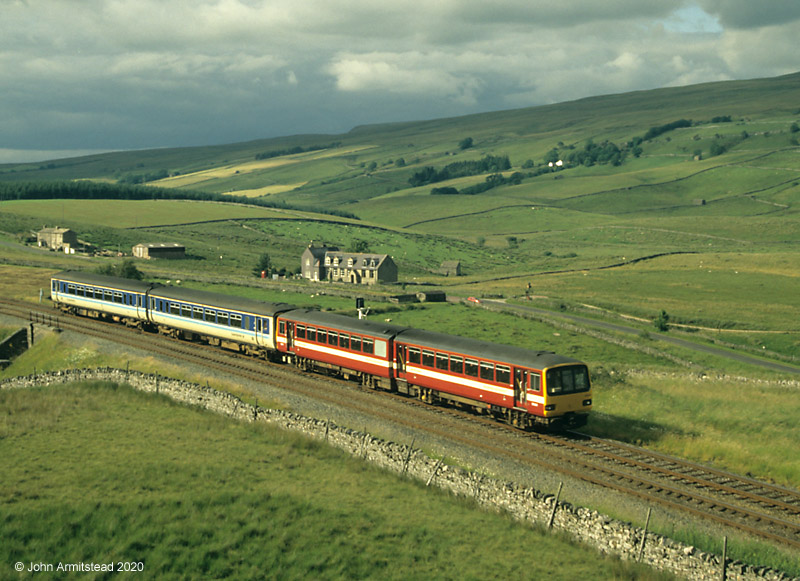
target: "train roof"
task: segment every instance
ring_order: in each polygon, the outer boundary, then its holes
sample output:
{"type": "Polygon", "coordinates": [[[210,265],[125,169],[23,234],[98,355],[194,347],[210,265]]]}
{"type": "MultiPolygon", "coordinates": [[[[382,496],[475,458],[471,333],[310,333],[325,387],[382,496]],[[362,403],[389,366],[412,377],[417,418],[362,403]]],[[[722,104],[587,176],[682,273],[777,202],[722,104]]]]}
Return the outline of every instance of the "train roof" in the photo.
{"type": "Polygon", "coordinates": [[[208,308],[241,311],[264,316],[271,316],[281,312],[298,308],[286,303],[276,303],[194,289],[170,286],[163,286],[153,290],[149,295],[153,297],[176,301],[183,301],[208,308]]]}
{"type": "Polygon", "coordinates": [[[503,345],[480,340],[424,330],[410,328],[405,330],[397,337],[396,341],[443,351],[453,352],[476,358],[541,369],[552,366],[573,363],[582,363],[582,361],[548,351],[537,351],[515,346],[503,345]]]}
{"type": "Polygon", "coordinates": [[[388,323],[356,318],[339,314],[308,309],[299,309],[284,314],[285,317],[297,322],[331,328],[343,331],[379,337],[391,337],[408,328],[388,323]]]}
{"type": "Polygon", "coordinates": [[[157,283],[150,283],[138,280],[110,276],[87,272],[77,271],[62,271],[52,276],[53,279],[79,284],[96,286],[130,292],[144,293],[158,285],[157,283]]]}

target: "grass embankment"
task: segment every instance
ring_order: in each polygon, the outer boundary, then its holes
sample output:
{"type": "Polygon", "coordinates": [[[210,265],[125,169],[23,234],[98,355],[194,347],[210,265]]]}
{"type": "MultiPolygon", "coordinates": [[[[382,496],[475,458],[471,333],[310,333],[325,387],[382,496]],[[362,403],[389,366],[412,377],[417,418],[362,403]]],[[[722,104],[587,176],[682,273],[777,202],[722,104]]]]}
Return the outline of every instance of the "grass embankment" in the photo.
{"type": "MultiPolygon", "coordinates": [[[[795,486],[799,474],[796,450],[800,448],[792,422],[797,413],[792,389],[773,383],[739,383],[712,379],[698,381],[688,373],[674,377],[654,371],[651,377],[627,377],[620,372],[592,365],[595,372],[595,412],[587,429],[592,433],[641,444],[654,449],[712,463],[719,467],[795,486]],[[759,401],[758,412],[753,414],[755,400],[759,401]],[[752,425],[742,418],[752,418],[752,425]]],[[[204,384],[209,378],[195,376],[183,369],[151,357],[135,357],[128,353],[104,353],[92,340],[74,341],[55,334],[40,339],[32,349],[18,358],[9,369],[0,373],[1,378],[59,369],[108,366],[162,374],[204,384]]],[[[610,362],[626,356],[626,350],[600,342],[593,346],[592,340],[581,334],[563,330],[554,332],[550,326],[530,321],[524,323],[513,317],[493,315],[487,312],[458,307],[437,312],[435,319],[451,325],[462,325],[459,316],[469,316],[476,333],[495,333],[498,340],[506,339],[509,332],[550,348],[562,348],[573,342],[575,350],[586,352],[603,345],[598,354],[610,362]]],[[[795,560],[760,544],[731,540],[729,555],[749,563],[767,564],[781,570],[798,573],[795,560]]],[[[719,539],[653,519],[650,529],[709,551],[719,551],[719,539]]],[[[396,322],[418,324],[432,316],[427,308],[384,313],[396,322]]],[[[256,398],[255,394],[232,382],[210,378],[211,387],[231,392],[252,403],[256,398]]],[[[643,526],[642,515],[627,512],[625,506],[596,506],[602,512],[643,526]]],[[[657,370],[658,358],[641,354],[638,366],[657,370]]],[[[329,297],[309,297],[310,301],[322,298],[333,307],[336,299],[329,297]]],[[[261,405],[281,407],[279,402],[265,403],[262,398],[261,405]]],[[[570,498],[566,500],[581,503],[582,498],[570,498]]]]}
{"type": "Polygon", "coordinates": [[[268,427],[238,423],[123,386],[104,384],[78,384],[68,387],[0,392],[0,457],[3,468],[0,560],[12,579],[11,563],[143,562],[145,575],[150,578],[401,579],[461,578],[664,579],[668,577],[635,565],[604,557],[560,537],[517,524],[504,516],[483,512],[469,502],[387,474],[324,445],[268,427]]]}

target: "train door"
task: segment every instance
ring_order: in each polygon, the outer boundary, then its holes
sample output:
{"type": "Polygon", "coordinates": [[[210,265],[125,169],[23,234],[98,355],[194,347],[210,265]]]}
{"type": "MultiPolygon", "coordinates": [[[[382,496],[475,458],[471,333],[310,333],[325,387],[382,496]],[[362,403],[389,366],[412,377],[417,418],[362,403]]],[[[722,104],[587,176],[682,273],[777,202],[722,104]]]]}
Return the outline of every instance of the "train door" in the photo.
{"type": "Polygon", "coordinates": [[[405,379],[406,375],[407,350],[406,346],[395,343],[395,362],[396,374],[397,378],[405,379]]]}
{"type": "Polygon", "coordinates": [[[257,317],[255,319],[255,336],[256,344],[260,346],[271,346],[269,342],[270,330],[270,319],[263,317],[257,317]]]}
{"type": "Polygon", "coordinates": [[[515,367],[514,374],[514,407],[525,408],[527,402],[528,372],[529,371],[515,367]]]}
{"type": "Polygon", "coordinates": [[[287,320],[286,325],[286,339],[287,339],[286,343],[287,351],[292,351],[294,346],[295,332],[295,326],[293,322],[287,320]]]}

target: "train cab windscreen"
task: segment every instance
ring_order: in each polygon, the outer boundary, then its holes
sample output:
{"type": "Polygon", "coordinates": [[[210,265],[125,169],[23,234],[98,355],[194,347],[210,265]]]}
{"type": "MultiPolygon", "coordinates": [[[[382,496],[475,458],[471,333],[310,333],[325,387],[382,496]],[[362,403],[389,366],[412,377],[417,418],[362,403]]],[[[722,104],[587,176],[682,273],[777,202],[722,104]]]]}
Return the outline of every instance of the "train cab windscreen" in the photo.
{"type": "Polygon", "coordinates": [[[546,377],[547,389],[548,395],[563,395],[573,393],[585,392],[590,389],[588,370],[585,365],[577,365],[573,366],[560,367],[547,370],[546,377]]]}

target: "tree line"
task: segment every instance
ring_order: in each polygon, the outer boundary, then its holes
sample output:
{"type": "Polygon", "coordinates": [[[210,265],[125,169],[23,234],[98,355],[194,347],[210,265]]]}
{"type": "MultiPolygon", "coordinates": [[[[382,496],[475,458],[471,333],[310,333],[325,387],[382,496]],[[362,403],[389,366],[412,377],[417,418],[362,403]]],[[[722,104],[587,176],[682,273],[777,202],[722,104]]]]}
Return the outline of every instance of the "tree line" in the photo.
{"type": "Polygon", "coordinates": [[[447,165],[440,170],[436,170],[434,167],[428,166],[419,171],[414,173],[409,179],[409,183],[412,187],[416,187],[460,177],[475,175],[489,172],[496,173],[507,170],[511,168],[511,164],[508,156],[498,156],[488,155],[479,160],[455,162],[447,165]]]}
{"type": "Polygon", "coordinates": [[[88,181],[54,181],[50,182],[0,182],[0,201],[47,199],[126,200],[187,200],[238,203],[263,207],[295,210],[312,211],[324,214],[355,219],[360,219],[354,214],[342,210],[318,208],[309,209],[291,205],[280,201],[190,190],[181,190],[137,185],[104,183],[88,181]]]}
{"type": "Polygon", "coordinates": [[[255,160],[260,160],[283,156],[327,149],[338,147],[341,145],[341,142],[332,142],[331,144],[325,145],[311,145],[306,147],[296,146],[290,148],[278,149],[259,153],[255,155],[255,160]]]}

